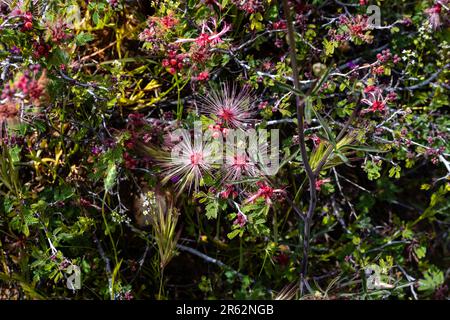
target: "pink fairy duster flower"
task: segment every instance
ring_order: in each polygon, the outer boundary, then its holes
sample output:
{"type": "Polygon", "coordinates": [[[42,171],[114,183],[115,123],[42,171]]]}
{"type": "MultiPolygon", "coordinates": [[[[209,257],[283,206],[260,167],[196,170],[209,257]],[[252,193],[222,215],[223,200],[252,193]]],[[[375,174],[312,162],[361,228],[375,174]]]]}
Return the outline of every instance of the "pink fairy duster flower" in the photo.
{"type": "Polygon", "coordinates": [[[193,77],[193,80],[200,81],[207,81],[209,78],[209,72],[207,71],[203,71],[201,72],[195,77],[193,77]]]}
{"type": "Polygon", "coordinates": [[[174,27],[178,24],[179,20],[172,15],[173,14],[168,14],[168,15],[161,18],[160,21],[163,26],[168,29],[170,29],[174,27]]]}
{"type": "Polygon", "coordinates": [[[378,87],[377,87],[373,85],[369,85],[371,86],[367,86],[364,90],[364,93],[376,92],[378,89],[379,91],[378,87]]]}
{"type": "Polygon", "coordinates": [[[235,186],[233,185],[226,185],[224,190],[219,193],[219,196],[223,199],[227,199],[231,196],[232,199],[236,198],[238,195],[238,193],[235,186]]]}
{"type": "Polygon", "coordinates": [[[244,227],[248,220],[247,216],[243,213],[240,211],[239,211],[236,218],[233,223],[235,225],[237,225],[238,224],[241,228],[244,227]]]}
{"type": "Polygon", "coordinates": [[[443,7],[439,4],[435,4],[434,6],[426,10],[425,11],[425,12],[428,16],[428,18],[433,30],[436,30],[440,28],[442,24],[442,23],[440,15],[442,8],[443,7]]]}
{"type": "Polygon", "coordinates": [[[200,46],[205,46],[211,42],[210,40],[210,36],[206,33],[201,33],[195,40],[196,43],[200,46]]]}
{"type": "Polygon", "coordinates": [[[315,189],[318,191],[320,191],[322,187],[325,183],[327,183],[331,181],[330,178],[325,178],[327,179],[320,179],[316,180],[315,185],[315,189]]]}
{"type": "Polygon", "coordinates": [[[283,30],[287,28],[287,25],[285,20],[281,20],[274,22],[272,26],[274,30],[283,30]]]}
{"type": "Polygon", "coordinates": [[[253,105],[253,99],[249,87],[245,87],[238,92],[236,87],[234,85],[230,88],[228,84],[223,84],[219,90],[212,89],[208,95],[201,98],[201,112],[207,116],[214,119],[221,124],[226,125],[231,128],[245,128],[248,123],[252,122],[253,117],[256,113],[255,107],[253,105]]]}
{"type": "Polygon", "coordinates": [[[383,112],[385,111],[385,103],[382,101],[375,100],[373,101],[369,101],[368,103],[370,106],[370,108],[364,110],[364,113],[369,112],[374,112],[378,111],[383,112]]]}
{"type": "Polygon", "coordinates": [[[33,17],[31,12],[26,12],[23,16],[23,26],[21,30],[22,31],[28,31],[32,29],[33,27],[33,17]]]}
{"type": "Polygon", "coordinates": [[[270,205],[272,203],[271,199],[274,195],[278,194],[282,194],[286,192],[282,189],[274,189],[266,183],[261,181],[260,181],[255,184],[259,187],[259,188],[257,192],[251,195],[245,202],[247,203],[251,203],[255,202],[258,198],[264,198],[266,202],[266,204],[270,205]]]}
{"type": "Polygon", "coordinates": [[[365,98],[361,100],[361,102],[369,106],[369,108],[362,110],[362,114],[370,112],[375,112],[379,111],[381,112],[385,112],[386,103],[391,100],[387,97],[383,97],[382,93],[382,89],[379,88],[374,86],[368,86],[364,91],[365,98]],[[367,97],[366,93],[368,93],[367,97]]]}
{"type": "Polygon", "coordinates": [[[69,25],[61,19],[59,19],[52,23],[48,22],[47,25],[48,30],[50,30],[51,36],[52,41],[59,44],[60,43],[65,40],[69,39],[72,36],[67,32],[66,34],[66,30],[69,29],[69,25]]]}
{"type": "Polygon", "coordinates": [[[246,153],[242,153],[226,157],[226,161],[223,168],[224,175],[223,180],[226,181],[237,181],[241,180],[245,177],[254,177],[258,175],[258,171],[255,164],[251,159],[246,153]]]}
{"type": "MultiPolygon", "coordinates": [[[[206,22],[202,24],[202,29],[199,36],[196,38],[185,38],[179,39],[174,43],[185,43],[194,42],[200,47],[205,47],[211,44],[213,45],[222,42],[221,37],[231,29],[230,25],[225,23],[221,31],[218,32],[211,29],[206,22]]],[[[217,21],[214,19],[212,19],[213,28],[217,30],[217,21]]]]}
{"type": "Polygon", "coordinates": [[[394,92],[389,92],[388,96],[387,94],[387,99],[389,102],[393,102],[393,101],[397,100],[398,97],[396,93],[394,92]]]}
{"type": "Polygon", "coordinates": [[[314,135],[310,135],[312,136],[310,137],[313,142],[314,146],[314,147],[318,147],[321,142],[320,136],[319,138],[316,134],[312,134],[314,135]]]}
{"type": "Polygon", "coordinates": [[[240,9],[247,12],[249,14],[253,14],[259,11],[262,11],[264,7],[263,4],[264,3],[260,0],[232,0],[233,3],[240,9]]]}
{"type": "Polygon", "coordinates": [[[202,142],[196,141],[193,144],[189,131],[185,130],[179,130],[175,135],[180,137],[179,142],[173,147],[170,155],[165,152],[156,153],[155,158],[161,165],[164,177],[162,182],[166,183],[170,180],[172,181],[177,180],[176,185],[180,193],[187,187],[190,191],[193,186],[197,191],[202,178],[206,173],[211,174],[212,164],[212,150],[209,145],[202,142]]]}

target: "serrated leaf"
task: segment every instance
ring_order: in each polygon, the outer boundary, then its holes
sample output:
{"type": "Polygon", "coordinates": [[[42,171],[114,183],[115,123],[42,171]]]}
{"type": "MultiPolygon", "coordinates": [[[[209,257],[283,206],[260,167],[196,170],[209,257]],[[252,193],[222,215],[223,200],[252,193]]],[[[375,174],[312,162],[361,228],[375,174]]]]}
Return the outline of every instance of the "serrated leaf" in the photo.
{"type": "Polygon", "coordinates": [[[217,218],[217,216],[219,209],[218,201],[212,201],[214,202],[210,202],[207,206],[206,204],[206,217],[209,219],[213,219],[217,218]]]}
{"type": "Polygon", "coordinates": [[[82,46],[91,41],[95,39],[94,35],[88,33],[82,32],[75,37],[75,41],[77,46],[82,46]]]}

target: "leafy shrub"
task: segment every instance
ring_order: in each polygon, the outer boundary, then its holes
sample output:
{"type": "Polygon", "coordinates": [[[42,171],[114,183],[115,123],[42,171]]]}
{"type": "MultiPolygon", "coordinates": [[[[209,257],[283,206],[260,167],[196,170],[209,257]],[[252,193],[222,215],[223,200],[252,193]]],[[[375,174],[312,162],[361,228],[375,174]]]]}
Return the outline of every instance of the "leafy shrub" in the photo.
{"type": "Polygon", "coordinates": [[[1,101],[0,208],[0,298],[5,299],[225,299],[293,299],[443,299],[448,297],[448,270],[450,166],[448,102],[449,82],[449,1],[351,1],[189,0],[130,1],[114,0],[68,1],[3,1],[0,16],[1,101]],[[273,152],[259,152],[268,146],[259,142],[254,152],[244,151],[223,163],[207,162],[219,149],[217,142],[234,132],[246,133],[254,129],[264,129],[269,140],[279,133],[279,170],[273,175],[253,163],[274,157],[273,152]],[[189,142],[197,125],[215,143],[194,145],[189,142]],[[373,24],[370,5],[380,5],[380,24],[373,24]],[[81,277],[81,287],[73,280],[74,276],[81,277]],[[178,158],[170,155],[181,146],[178,158]]]}

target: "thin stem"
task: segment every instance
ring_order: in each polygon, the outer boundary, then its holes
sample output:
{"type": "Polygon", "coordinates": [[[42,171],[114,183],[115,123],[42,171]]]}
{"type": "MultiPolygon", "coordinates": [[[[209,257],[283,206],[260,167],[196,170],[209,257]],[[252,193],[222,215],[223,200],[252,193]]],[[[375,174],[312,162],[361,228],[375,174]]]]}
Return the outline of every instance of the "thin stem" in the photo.
{"type": "Polygon", "coordinates": [[[277,214],[277,210],[273,210],[273,225],[274,241],[276,243],[278,243],[278,227],[277,214]]]}
{"type": "Polygon", "coordinates": [[[105,189],[105,193],[103,198],[101,210],[103,221],[105,225],[106,231],[108,233],[114,254],[115,262],[116,266],[118,263],[118,257],[115,243],[111,233],[105,214],[105,204],[107,195],[107,191],[105,189]]]}
{"type": "Polygon", "coordinates": [[[158,300],[161,300],[162,293],[163,287],[164,272],[164,268],[161,268],[160,277],[160,283],[159,287],[158,300]]]}
{"type": "MultiPolygon", "coordinates": [[[[296,102],[297,114],[298,130],[300,145],[301,156],[309,182],[310,195],[309,206],[304,223],[303,238],[303,249],[300,273],[300,283],[299,287],[300,291],[300,295],[303,295],[304,287],[308,269],[308,260],[310,236],[310,227],[317,202],[317,196],[315,187],[316,175],[313,171],[309,163],[306,147],[304,132],[304,105],[305,99],[301,100],[298,94],[296,94],[296,102]]],[[[296,52],[295,39],[295,33],[289,5],[287,0],[283,0],[283,6],[287,22],[288,40],[293,78],[293,85],[297,92],[300,90],[296,52]]]]}
{"type": "MultiPolygon", "coordinates": [[[[347,131],[350,125],[353,121],[359,111],[359,99],[361,98],[358,98],[357,106],[356,107],[347,121],[344,126],[339,133],[336,139],[337,142],[342,138],[347,131]]],[[[331,154],[334,148],[334,146],[333,145],[329,145],[326,150],[325,154],[324,155],[317,166],[314,172],[316,176],[319,174],[323,166],[325,165],[328,158],[331,154]]]]}
{"type": "Polygon", "coordinates": [[[239,266],[238,271],[241,271],[243,267],[243,239],[244,238],[240,237],[240,247],[239,262],[239,266]]]}

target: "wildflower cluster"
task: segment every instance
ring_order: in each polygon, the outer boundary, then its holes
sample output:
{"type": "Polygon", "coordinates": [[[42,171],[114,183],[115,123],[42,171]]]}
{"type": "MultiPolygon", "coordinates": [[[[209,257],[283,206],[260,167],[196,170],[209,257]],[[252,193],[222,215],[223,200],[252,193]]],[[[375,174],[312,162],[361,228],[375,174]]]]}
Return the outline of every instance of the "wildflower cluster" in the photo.
{"type": "Polygon", "coordinates": [[[341,15],[337,23],[338,25],[338,29],[330,29],[329,34],[332,40],[340,42],[351,41],[358,43],[364,42],[367,43],[372,43],[373,39],[373,35],[371,34],[372,26],[368,22],[368,16],[364,15],[358,15],[349,17],[345,15],[341,15]]]}
{"type": "Polygon", "coordinates": [[[27,117],[29,112],[35,111],[34,107],[39,107],[43,101],[47,99],[46,88],[48,81],[45,70],[40,72],[40,65],[33,65],[22,74],[18,74],[15,81],[5,84],[1,94],[0,107],[0,122],[15,122],[18,118],[20,113],[22,121],[27,117]]]}
{"type": "Polygon", "coordinates": [[[375,1],[336,1],[188,0],[135,1],[113,0],[77,1],[3,0],[0,9],[0,299],[349,299],[442,299],[448,297],[447,264],[450,179],[449,118],[449,0],[384,1],[374,16],[375,1]],[[368,273],[378,269],[378,279],[368,273]],[[70,282],[77,275],[77,286],[70,282]]]}

